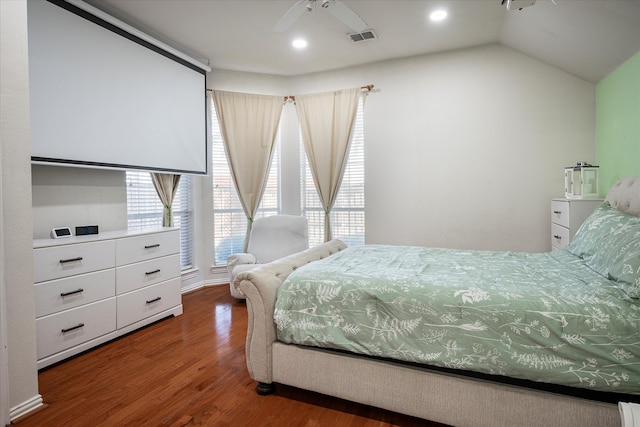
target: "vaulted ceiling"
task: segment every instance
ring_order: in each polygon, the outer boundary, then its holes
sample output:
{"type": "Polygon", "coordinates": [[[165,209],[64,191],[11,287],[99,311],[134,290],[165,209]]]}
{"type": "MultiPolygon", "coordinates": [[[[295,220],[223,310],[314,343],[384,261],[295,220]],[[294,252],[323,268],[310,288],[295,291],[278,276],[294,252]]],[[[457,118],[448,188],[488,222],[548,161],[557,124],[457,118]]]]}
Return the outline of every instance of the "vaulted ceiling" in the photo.
{"type": "Polygon", "coordinates": [[[501,43],[591,82],[596,83],[634,54],[640,50],[640,0],[537,0],[534,5],[518,10],[509,10],[498,0],[397,0],[385,1],[343,0],[376,33],[377,39],[355,43],[347,35],[353,31],[316,2],[310,12],[306,12],[285,31],[276,33],[273,28],[296,0],[87,0],[93,5],[204,62],[215,68],[289,76],[305,74],[397,58],[462,48],[491,43],[501,43]],[[449,14],[443,22],[431,22],[428,14],[437,9],[445,9],[449,14]],[[291,43],[297,37],[306,38],[308,46],[301,50],[292,48],[291,43]]]}

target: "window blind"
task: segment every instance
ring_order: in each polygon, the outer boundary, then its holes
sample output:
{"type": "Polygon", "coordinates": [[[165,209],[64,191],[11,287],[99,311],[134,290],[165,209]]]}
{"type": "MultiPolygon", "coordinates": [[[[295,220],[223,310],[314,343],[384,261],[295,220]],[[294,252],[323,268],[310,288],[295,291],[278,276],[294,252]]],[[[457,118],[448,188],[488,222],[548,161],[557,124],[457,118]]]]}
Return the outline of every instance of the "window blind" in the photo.
{"type": "MultiPolygon", "coordinates": [[[[132,171],[126,171],[128,229],[140,229],[162,226],[163,206],[155,190],[150,174],[146,172],[132,171]]],[[[191,176],[182,174],[172,207],[172,214],[174,222],[174,226],[180,229],[180,250],[181,268],[184,270],[192,267],[193,259],[193,217],[191,189],[191,176]]]]}
{"type": "MultiPolygon", "coordinates": [[[[214,226],[214,265],[226,265],[226,261],[229,254],[242,252],[243,248],[247,225],[247,220],[235,188],[228,164],[214,102],[211,100],[212,152],[213,208],[214,226]]],[[[275,146],[268,179],[256,218],[277,214],[280,212],[280,201],[278,184],[279,178],[279,156],[280,136],[279,131],[276,137],[275,146]]]]}
{"type": "MultiPolygon", "coordinates": [[[[360,245],[364,244],[365,236],[364,187],[365,180],[364,167],[364,98],[361,97],[358,106],[354,128],[342,182],[331,214],[332,234],[334,238],[341,239],[349,246],[360,245]]],[[[311,247],[324,241],[324,211],[317,193],[305,151],[301,131],[299,135],[301,159],[301,198],[303,215],[307,217],[309,224],[309,242],[311,247]]]]}

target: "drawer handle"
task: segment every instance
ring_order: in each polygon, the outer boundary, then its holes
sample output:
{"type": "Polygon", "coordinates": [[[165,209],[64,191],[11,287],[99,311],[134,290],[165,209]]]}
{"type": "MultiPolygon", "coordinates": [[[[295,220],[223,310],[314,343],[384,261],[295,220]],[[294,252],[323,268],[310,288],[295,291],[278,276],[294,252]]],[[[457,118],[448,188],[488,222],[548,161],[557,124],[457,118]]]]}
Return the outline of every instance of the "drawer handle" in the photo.
{"type": "Polygon", "coordinates": [[[80,288],[76,290],[75,291],[65,292],[60,293],[60,296],[63,297],[83,292],[83,290],[84,289],[80,288]]]}
{"type": "Polygon", "coordinates": [[[61,330],[62,333],[66,333],[80,328],[84,327],[84,323],[81,323],[77,325],[69,328],[66,328],[61,330]]]}
{"type": "Polygon", "coordinates": [[[558,240],[561,240],[562,238],[561,236],[557,235],[553,235],[554,238],[558,240]]]}
{"type": "Polygon", "coordinates": [[[83,257],[75,257],[77,258],[62,259],[58,261],[61,263],[61,264],[78,261],[82,261],[83,259],[83,257]]]}
{"type": "Polygon", "coordinates": [[[556,211],[558,210],[554,211],[553,212],[553,213],[558,215],[562,214],[562,211],[556,211]]]}
{"type": "Polygon", "coordinates": [[[146,272],[145,275],[151,275],[157,273],[158,273],[162,270],[159,269],[154,270],[149,272],[146,272]]]}
{"type": "Polygon", "coordinates": [[[150,249],[160,247],[160,244],[154,244],[152,245],[145,245],[144,248],[146,249],[150,249]]]}
{"type": "Polygon", "coordinates": [[[147,304],[151,304],[153,303],[161,300],[161,297],[157,297],[157,298],[150,300],[146,301],[147,304]]]}

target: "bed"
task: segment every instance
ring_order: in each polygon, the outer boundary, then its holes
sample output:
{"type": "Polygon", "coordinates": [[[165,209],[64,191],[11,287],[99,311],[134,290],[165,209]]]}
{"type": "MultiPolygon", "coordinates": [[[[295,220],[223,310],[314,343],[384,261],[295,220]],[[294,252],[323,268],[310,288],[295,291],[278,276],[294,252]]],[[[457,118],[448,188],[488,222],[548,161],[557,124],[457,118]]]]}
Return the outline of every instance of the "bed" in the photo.
{"type": "Polygon", "coordinates": [[[599,208],[589,217],[567,249],[543,254],[471,251],[371,245],[348,248],[337,239],[241,274],[234,283],[246,294],[249,320],[246,347],[247,367],[259,393],[269,394],[277,382],[454,426],[620,426],[618,400],[640,402],[640,177],[630,177],[616,182],[599,208]],[[381,268],[373,273],[370,261],[381,268]]]}

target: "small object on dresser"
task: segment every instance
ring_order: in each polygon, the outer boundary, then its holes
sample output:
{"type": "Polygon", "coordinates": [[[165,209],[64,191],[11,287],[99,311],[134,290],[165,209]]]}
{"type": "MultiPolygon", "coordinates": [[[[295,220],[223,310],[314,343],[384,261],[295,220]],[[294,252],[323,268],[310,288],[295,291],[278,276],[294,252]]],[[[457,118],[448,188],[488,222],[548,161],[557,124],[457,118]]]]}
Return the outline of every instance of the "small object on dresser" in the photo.
{"type": "Polygon", "coordinates": [[[50,233],[50,237],[54,239],[63,238],[72,236],[71,229],[68,227],[60,227],[58,228],[53,228],[50,233]]]}
{"type": "Polygon", "coordinates": [[[98,234],[98,225],[93,225],[89,226],[75,226],[76,236],[98,234]]]}
{"type": "Polygon", "coordinates": [[[564,171],[565,177],[565,198],[570,199],[597,198],[599,197],[599,167],[591,165],[583,161],[579,161],[575,166],[565,167],[564,171]]]}

